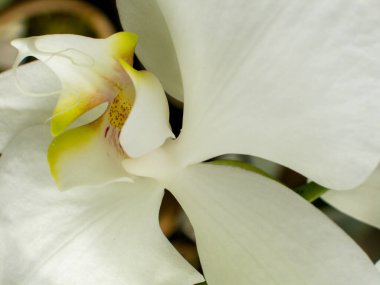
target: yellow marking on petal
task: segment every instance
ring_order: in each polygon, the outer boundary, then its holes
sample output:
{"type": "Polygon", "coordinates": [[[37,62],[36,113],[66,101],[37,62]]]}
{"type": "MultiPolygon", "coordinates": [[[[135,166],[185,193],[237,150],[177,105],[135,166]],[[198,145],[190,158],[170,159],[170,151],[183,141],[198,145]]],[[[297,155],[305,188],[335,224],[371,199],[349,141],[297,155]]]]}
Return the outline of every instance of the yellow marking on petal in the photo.
{"type": "Polygon", "coordinates": [[[94,147],[99,143],[103,145],[102,140],[110,146],[110,153],[103,154],[103,159],[108,160],[107,155],[121,157],[126,156],[119,142],[120,131],[128,117],[134,102],[135,90],[133,85],[126,73],[117,63],[118,60],[131,64],[133,63],[133,55],[137,40],[137,35],[126,32],[120,32],[106,39],[107,43],[106,54],[98,66],[73,65],[66,69],[68,73],[72,67],[74,72],[71,80],[66,82],[67,86],[63,85],[63,90],[55,109],[51,122],[51,132],[56,137],[48,148],[48,159],[51,173],[60,189],[64,182],[60,176],[67,174],[67,166],[70,159],[82,155],[81,151],[94,147]],[[107,101],[111,102],[105,114],[93,123],[61,133],[80,116],[100,104],[107,101]],[[76,85],[75,76],[76,72],[79,76],[78,85],[76,85]],[[109,64],[106,68],[102,68],[102,64],[109,64]]]}
{"type": "Polygon", "coordinates": [[[122,59],[132,65],[133,63],[133,57],[135,48],[138,40],[138,36],[136,34],[128,32],[119,32],[109,37],[108,39],[112,41],[112,48],[114,56],[117,59],[122,59]]]}
{"type": "Polygon", "coordinates": [[[59,163],[63,156],[63,153],[66,157],[70,152],[72,153],[78,151],[80,151],[82,146],[86,145],[89,141],[99,134],[99,128],[102,122],[102,118],[92,123],[84,126],[69,130],[63,134],[55,138],[50,145],[48,151],[48,161],[51,173],[59,189],[60,188],[60,184],[59,169],[60,163],[59,163]]]}
{"type": "Polygon", "coordinates": [[[124,60],[123,59],[119,59],[119,62],[123,68],[127,73],[130,77],[136,77],[140,78],[143,77],[144,71],[139,71],[133,68],[131,64],[130,64],[124,60]]]}
{"type": "MultiPolygon", "coordinates": [[[[128,79],[116,61],[122,59],[132,64],[134,51],[137,41],[137,37],[134,33],[121,32],[111,36],[104,40],[109,48],[108,53],[110,70],[100,68],[95,66],[75,63],[72,67],[77,72],[84,69],[89,73],[86,78],[88,86],[84,88],[83,77],[79,86],[71,85],[69,90],[64,86],[60,97],[53,114],[51,124],[51,132],[54,137],[63,132],[67,127],[79,117],[91,109],[104,102],[113,100],[118,93],[119,89],[124,88],[128,79]]],[[[86,74],[85,72],[78,75],[81,76],[86,74]]],[[[75,79],[75,72],[73,76],[73,82],[75,79]]],[[[96,58],[90,58],[96,62],[96,58]]],[[[85,58],[86,55],[80,55],[85,58]]]]}
{"type": "Polygon", "coordinates": [[[108,114],[109,123],[114,127],[121,129],[127,119],[132,107],[132,103],[130,99],[128,99],[125,93],[121,91],[115,98],[112,103],[109,109],[108,114]]]}
{"type": "Polygon", "coordinates": [[[85,94],[76,96],[72,94],[62,94],[59,98],[58,102],[53,113],[51,121],[51,132],[53,136],[56,136],[63,132],[69,125],[79,117],[96,106],[108,100],[107,98],[99,96],[93,96],[85,94]]]}

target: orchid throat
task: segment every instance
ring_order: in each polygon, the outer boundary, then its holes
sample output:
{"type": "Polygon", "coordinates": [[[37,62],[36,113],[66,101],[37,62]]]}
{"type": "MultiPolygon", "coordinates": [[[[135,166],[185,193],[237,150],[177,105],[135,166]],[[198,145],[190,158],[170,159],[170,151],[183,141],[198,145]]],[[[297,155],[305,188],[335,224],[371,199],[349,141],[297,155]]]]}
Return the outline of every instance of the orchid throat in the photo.
{"type": "MultiPolygon", "coordinates": [[[[18,64],[27,56],[36,57],[55,73],[61,82],[60,94],[51,119],[51,132],[54,137],[48,151],[48,159],[52,175],[60,189],[64,190],[82,186],[85,180],[73,171],[71,165],[78,162],[86,154],[93,152],[92,161],[88,164],[86,185],[94,185],[122,179],[132,180],[131,175],[126,169],[137,175],[149,176],[154,174],[146,167],[147,171],[141,171],[139,166],[131,167],[129,160],[136,159],[154,151],[164,144],[168,138],[174,138],[169,122],[169,109],[165,93],[157,78],[147,71],[138,71],[133,68],[133,54],[138,39],[134,33],[122,32],[105,39],[94,39],[73,35],[56,35],[35,37],[15,40],[13,44],[19,51],[18,64]],[[106,110],[99,114],[92,111],[102,104],[108,104],[106,110]],[[91,113],[93,117],[88,124],[81,124],[82,118],[91,113]],[[92,173],[98,173],[100,168],[102,174],[92,178],[92,173]],[[73,122],[81,126],[72,127],[73,122]]],[[[149,160],[148,164],[157,164],[149,160]]],[[[53,94],[36,94],[44,96],[53,94]]]]}

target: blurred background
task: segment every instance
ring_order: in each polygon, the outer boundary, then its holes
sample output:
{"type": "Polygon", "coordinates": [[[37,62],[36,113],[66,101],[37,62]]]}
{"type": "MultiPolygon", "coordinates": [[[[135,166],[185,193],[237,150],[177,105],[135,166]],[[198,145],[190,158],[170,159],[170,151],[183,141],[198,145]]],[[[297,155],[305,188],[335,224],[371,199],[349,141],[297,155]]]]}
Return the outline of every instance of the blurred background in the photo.
{"type": "MultiPolygon", "coordinates": [[[[120,25],[114,0],[89,0],[85,1],[67,0],[0,0],[0,72],[12,67],[17,52],[9,43],[13,38],[26,37],[47,34],[68,33],[103,38],[122,30],[120,25]]],[[[200,268],[194,237],[191,226],[179,205],[173,196],[167,192],[162,205],[160,216],[160,222],[162,230],[181,254],[196,267],[200,268]]],[[[319,198],[313,203],[334,221],[358,243],[374,262],[380,259],[380,231],[374,228],[353,219],[332,208],[319,198]]],[[[258,158],[233,155],[226,158],[244,161],[255,165],[270,173],[292,189],[305,183],[306,178],[293,171],[258,158]]],[[[171,122],[174,132],[178,135],[182,122],[182,111],[180,106],[171,104],[171,122]]],[[[136,58],[135,63],[137,69],[143,68],[136,58]]],[[[310,226],[313,226],[311,221],[310,226]]]]}

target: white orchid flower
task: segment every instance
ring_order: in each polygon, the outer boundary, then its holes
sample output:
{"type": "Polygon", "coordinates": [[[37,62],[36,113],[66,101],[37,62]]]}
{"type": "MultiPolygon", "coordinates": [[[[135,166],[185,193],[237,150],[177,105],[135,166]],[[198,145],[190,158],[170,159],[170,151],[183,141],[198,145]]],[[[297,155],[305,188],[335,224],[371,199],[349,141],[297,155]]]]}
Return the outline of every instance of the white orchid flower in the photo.
{"type": "MultiPolygon", "coordinates": [[[[193,224],[202,265],[208,284],[285,284],[336,285],[379,284],[380,277],[373,264],[351,239],[321,213],[286,187],[261,175],[238,168],[201,162],[221,154],[238,153],[260,156],[293,168],[326,187],[341,189],[353,188],[367,178],[378,162],[380,153],[379,98],[380,51],[378,26],[380,4],[376,1],[243,1],[119,1],[119,11],[125,27],[141,36],[138,53],[149,70],[154,71],[170,95],[184,98],[184,122],[181,134],[175,140],[169,127],[167,102],[159,82],[150,72],[133,70],[132,59],[136,36],[125,31],[102,41],[69,35],[46,36],[19,40],[14,43],[22,56],[33,55],[51,68],[60,80],[62,91],[51,120],[52,142],[44,124],[52,104],[51,97],[33,98],[24,96],[8,71],[0,77],[1,126],[0,193],[0,276],[1,284],[114,284],[193,284],[203,281],[203,277],[176,252],[160,231],[157,217],[164,189],[168,189],[177,197],[193,224]],[[88,111],[104,102],[108,104],[105,113],[89,124],[67,130],[70,125],[88,111]],[[48,157],[54,181],[50,175],[46,154],[49,145],[48,157]],[[57,186],[65,192],[55,191],[57,186]]],[[[46,73],[40,62],[18,68],[18,79],[46,91],[46,83],[57,89],[56,76],[46,73]]]]}

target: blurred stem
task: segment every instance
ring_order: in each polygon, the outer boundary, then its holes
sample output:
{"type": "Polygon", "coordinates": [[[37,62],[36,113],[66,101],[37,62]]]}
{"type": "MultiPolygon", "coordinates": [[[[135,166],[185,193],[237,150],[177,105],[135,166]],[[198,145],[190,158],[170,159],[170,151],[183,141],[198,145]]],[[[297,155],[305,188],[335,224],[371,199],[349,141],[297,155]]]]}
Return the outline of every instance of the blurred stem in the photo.
{"type": "Polygon", "coordinates": [[[297,193],[305,199],[310,202],[312,202],[319,198],[320,197],[329,190],[330,189],[328,189],[313,182],[309,182],[311,183],[307,183],[301,186],[296,188],[295,191],[297,193]]]}
{"type": "Polygon", "coordinates": [[[93,28],[97,36],[101,38],[104,38],[109,36],[116,31],[110,21],[96,8],[84,2],[73,0],[37,0],[35,1],[28,1],[10,7],[0,12],[0,26],[16,21],[23,21],[35,16],[50,13],[69,13],[77,16],[82,19],[93,28]]]}

